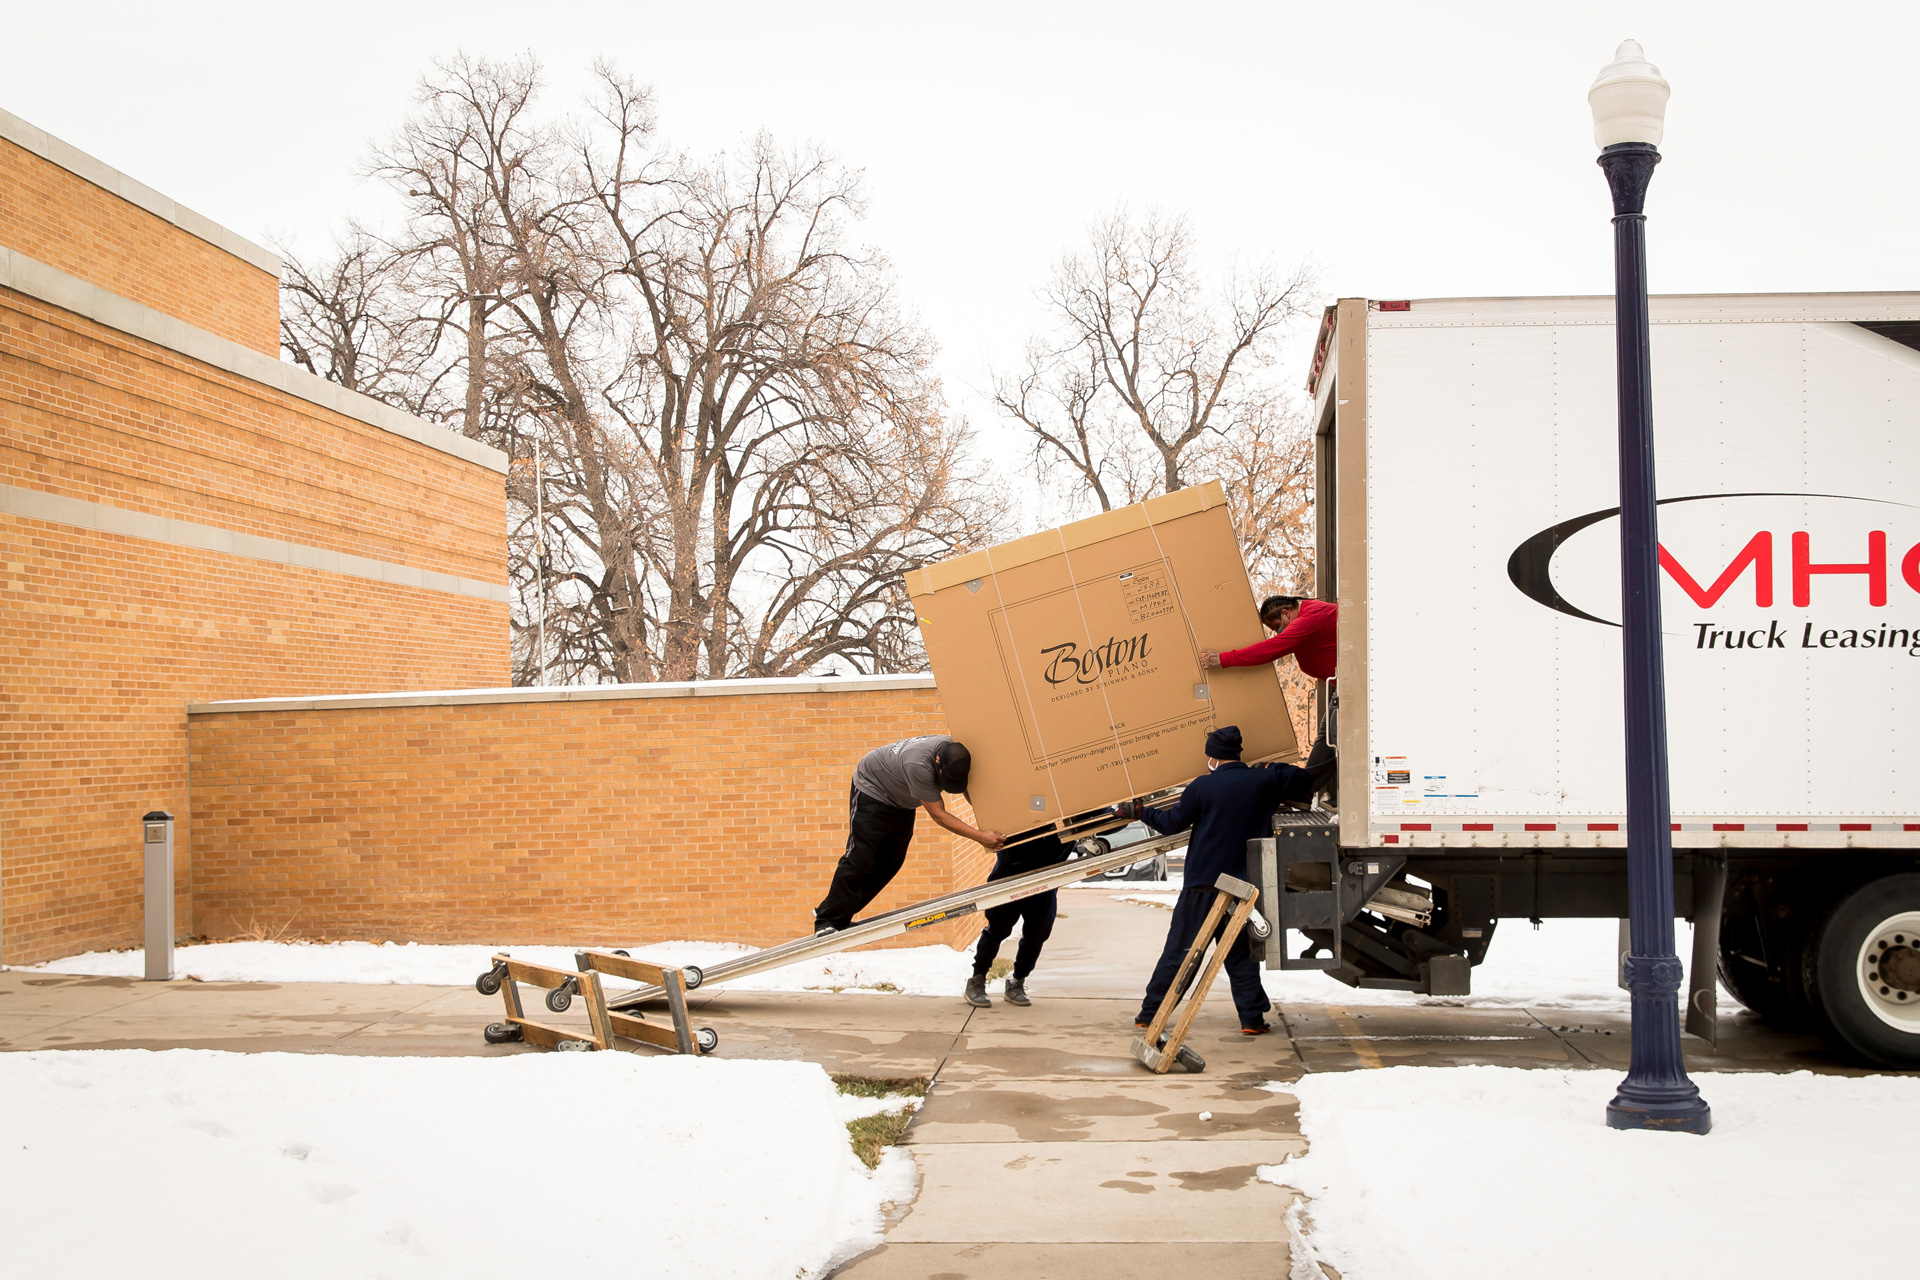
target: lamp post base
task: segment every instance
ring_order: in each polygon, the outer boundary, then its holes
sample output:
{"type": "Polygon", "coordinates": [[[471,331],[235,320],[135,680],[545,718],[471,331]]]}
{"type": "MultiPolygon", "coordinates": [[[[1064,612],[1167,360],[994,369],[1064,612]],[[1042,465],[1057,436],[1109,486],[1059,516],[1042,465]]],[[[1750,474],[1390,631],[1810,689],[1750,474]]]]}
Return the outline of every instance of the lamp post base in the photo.
{"type": "Polygon", "coordinates": [[[1607,1107],[1607,1126],[1616,1129],[1642,1129],[1705,1135],[1712,1129],[1710,1108],[1694,1089],[1690,1098],[1658,1101],[1629,1098],[1625,1087],[1607,1107]]]}
{"type": "Polygon", "coordinates": [[[1685,1071],[1677,999],[1684,969],[1668,942],[1668,954],[1628,954],[1623,964],[1631,1001],[1632,1037],[1629,1069],[1607,1111],[1607,1126],[1617,1129],[1636,1129],[1705,1134],[1711,1129],[1711,1112],[1685,1071]]]}

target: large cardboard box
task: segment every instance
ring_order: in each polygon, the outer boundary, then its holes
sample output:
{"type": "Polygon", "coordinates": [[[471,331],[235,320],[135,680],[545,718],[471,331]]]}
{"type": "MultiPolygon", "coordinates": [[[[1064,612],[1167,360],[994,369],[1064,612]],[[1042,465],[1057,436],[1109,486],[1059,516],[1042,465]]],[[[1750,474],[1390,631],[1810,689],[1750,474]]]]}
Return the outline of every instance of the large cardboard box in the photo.
{"type": "Polygon", "coordinates": [[[1211,727],[1237,725],[1244,736],[1246,760],[1298,760],[1299,748],[1276,671],[1270,664],[1208,673],[1200,666],[1200,650],[1240,648],[1265,636],[1219,482],[1212,482],[908,573],[906,579],[952,735],[973,753],[970,800],[981,825],[1010,833],[1046,824],[1079,825],[1089,811],[1187,782],[1205,769],[1204,736],[1211,727]]]}

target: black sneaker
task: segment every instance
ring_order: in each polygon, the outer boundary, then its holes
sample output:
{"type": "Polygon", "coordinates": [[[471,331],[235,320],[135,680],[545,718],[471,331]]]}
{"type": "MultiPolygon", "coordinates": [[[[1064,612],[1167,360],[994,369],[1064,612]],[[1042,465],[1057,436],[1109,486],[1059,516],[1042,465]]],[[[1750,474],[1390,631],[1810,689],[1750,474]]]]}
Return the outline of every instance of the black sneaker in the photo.
{"type": "Polygon", "coordinates": [[[966,984],[964,994],[968,1003],[976,1007],[990,1007],[992,1003],[985,990],[987,979],[983,976],[977,975],[969,978],[966,984]]]}
{"type": "Polygon", "coordinates": [[[817,924],[813,937],[824,937],[841,931],[841,927],[830,923],[817,924]]]}
{"type": "Polygon", "coordinates": [[[1257,1023],[1251,1024],[1242,1023],[1241,1031],[1242,1035],[1261,1035],[1270,1033],[1272,1029],[1270,1024],[1263,1020],[1257,1023]]]}
{"type": "Polygon", "coordinates": [[[1023,1007],[1030,1006],[1031,1002],[1024,989],[1024,981],[1020,978],[1011,976],[1007,979],[1004,991],[1004,997],[1009,1004],[1023,1007]]]}

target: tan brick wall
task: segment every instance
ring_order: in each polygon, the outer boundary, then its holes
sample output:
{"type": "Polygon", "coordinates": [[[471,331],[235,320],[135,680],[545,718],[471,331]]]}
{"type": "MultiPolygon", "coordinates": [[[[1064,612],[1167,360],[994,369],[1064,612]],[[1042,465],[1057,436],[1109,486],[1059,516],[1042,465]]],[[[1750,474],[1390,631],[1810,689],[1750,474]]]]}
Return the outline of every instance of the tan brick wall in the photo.
{"type": "Polygon", "coordinates": [[[224,372],[11,290],[0,289],[0,482],[486,581],[504,581],[504,480],[498,473],[258,383],[224,372]]]}
{"type": "MultiPolygon", "coordinates": [[[[184,933],[195,927],[189,890],[193,875],[185,704],[224,698],[501,685],[509,680],[505,603],[121,536],[0,513],[0,755],[7,784],[0,796],[0,926],[6,963],[22,963],[97,947],[137,945],[140,932],[139,814],[159,806],[180,815],[177,919],[184,933]]],[[[0,290],[0,484],[495,583],[504,583],[504,479],[498,473],[170,352],[9,291],[0,290]]]]}
{"type": "Polygon", "coordinates": [[[105,289],[269,355],[278,355],[278,281],[273,275],[6,139],[0,141],[0,243],[105,289]]]}
{"type": "MultiPolygon", "coordinates": [[[[213,937],[229,936],[255,923],[304,937],[510,944],[617,944],[706,939],[768,946],[806,933],[847,839],[847,794],[854,765],[872,746],[945,728],[938,695],[931,689],[637,698],[615,700],[194,714],[192,728],[195,924],[213,937]]],[[[993,855],[943,831],[922,814],[902,873],[866,914],[914,903],[985,879],[993,855]]],[[[898,938],[896,945],[970,944],[981,922],[974,916],[898,938]]]]}
{"type": "Polygon", "coordinates": [[[506,683],[507,639],[503,605],[0,515],[0,691],[0,752],[9,784],[0,817],[0,874],[7,963],[23,963],[102,947],[138,945],[141,919],[140,815],[157,807],[176,814],[176,919],[183,935],[197,929],[191,894],[196,838],[188,780],[186,703],[211,698],[506,683]]]}

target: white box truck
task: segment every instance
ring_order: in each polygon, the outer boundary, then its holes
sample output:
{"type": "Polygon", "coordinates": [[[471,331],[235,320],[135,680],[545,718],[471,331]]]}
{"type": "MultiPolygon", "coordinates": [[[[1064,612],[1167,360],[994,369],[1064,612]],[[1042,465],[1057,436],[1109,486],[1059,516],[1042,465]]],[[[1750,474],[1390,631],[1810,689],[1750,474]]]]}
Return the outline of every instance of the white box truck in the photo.
{"type": "MultiPolygon", "coordinates": [[[[1501,919],[1626,914],[1613,299],[1605,297],[1340,301],[1326,311],[1309,380],[1318,429],[1319,594],[1340,604],[1333,738],[1338,750],[1338,820],[1282,814],[1265,860],[1272,919],[1313,944],[1304,957],[1276,930],[1269,963],[1325,968],[1349,984],[1464,992],[1501,919]]],[[[1652,360],[1677,905],[1697,926],[1689,1028],[1712,1035],[1713,968],[1742,1003],[1769,1019],[1810,1025],[1883,1066],[1920,1066],[1920,294],[1664,296],[1652,299],[1652,360]]]]}

